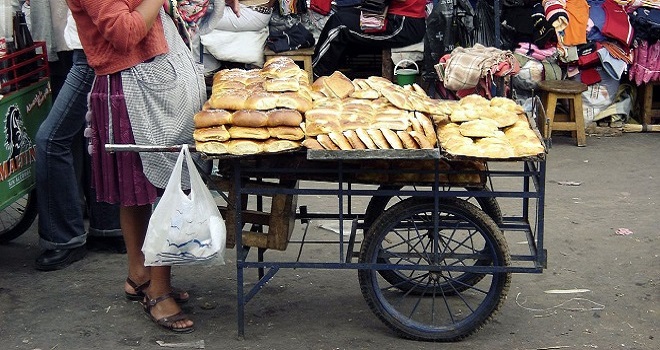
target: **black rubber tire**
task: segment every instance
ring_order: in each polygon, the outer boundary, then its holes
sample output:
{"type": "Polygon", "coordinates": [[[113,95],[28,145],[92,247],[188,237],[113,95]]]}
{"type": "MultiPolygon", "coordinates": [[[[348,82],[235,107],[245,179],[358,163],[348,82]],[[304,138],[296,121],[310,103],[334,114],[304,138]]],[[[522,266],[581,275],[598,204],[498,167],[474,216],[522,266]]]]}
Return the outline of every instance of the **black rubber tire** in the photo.
{"type": "MultiPolygon", "coordinates": [[[[378,217],[385,212],[392,199],[396,198],[400,202],[404,198],[392,196],[373,196],[368,204],[365,214],[365,236],[368,232],[368,229],[378,217]]],[[[460,292],[479,282],[485,275],[471,272],[466,272],[459,275],[454,276],[454,279],[460,282],[458,285],[444,290],[445,294],[452,294],[456,292],[460,292]]],[[[474,197],[481,207],[483,211],[487,214],[498,224],[502,222],[502,213],[496,198],[492,197],[474,197]]],[[[384,270],[380,272],[383,277],[394,286],[400,286],[402,290],[406,290],[411,293],[415,293],[419,290],[410,286],[406,276],[401,276],[396,270],[384,270]]],[[[381,185],[378,189],[387,190],[399,190],[403,187],[399,185],[381,185]]],[[[477,260],[474,266],[484,266],[490,262],[477,260]]],[[[482,189],[470,188],[465,189],[469,191],[476,191],[480,190],[487,191],[491,191],[487,188],[482,189]]],[[[380,260],[379,263],[387,263],[387,261],[380,260]]]]}
{"type": "Polygon", "coordinates": [[[31,192],[25,195],[10,205],[0,212],[0,244],[5,244],[18,237],[30,228],[36,218],[38,211],[37,205],[36,190],[32,190],[31,192]]]}
{"type": "Polygon", "coordinates": [[[456,199],[442,200],[436,213],[432,198],[408,198],[392,206],[374,222],[362,243],[359,259],[359,263],[383,263],[396,264],[390,272],[395,272],[399,279],[404,277],[408,279],[407,290],[403,284],[393,285],[382,276],[386,270],[364,269],[358,271],[358,275],[361,291],[369,307],[379,319],[401,336],[412,340],[433,341],[457,341],[474,333],[491,319],[505,301],[512,274],[504,272],[459,273],[459,277],[483,275],[477,283],[468,284],[454,277],[454,272],[445,270],[433,271],[421,269],[416,270],[404,267],[430,268],[434,266],[446,266],[475,267],[477,261],[488,261],[488,266],[506,266],[510,264],[510,254],[502,232],[492,219],[476,206],[464,200],[456,199]],[[439,229],[436,246],[433,231],[435,213],[439,216],[439,229]],[[453,288],[453,293],[444,292],[453,288]]]}

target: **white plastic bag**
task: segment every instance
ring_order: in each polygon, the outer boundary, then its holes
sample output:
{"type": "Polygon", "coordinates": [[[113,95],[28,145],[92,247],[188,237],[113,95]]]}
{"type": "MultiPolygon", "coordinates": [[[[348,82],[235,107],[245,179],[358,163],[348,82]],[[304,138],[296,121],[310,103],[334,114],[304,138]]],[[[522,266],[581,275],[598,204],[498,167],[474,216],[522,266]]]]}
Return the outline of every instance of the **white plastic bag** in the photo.
{"type": "Polygon", "coordinates": [[[177,265],[210,262],[224,265],[224,256],[226,240],[226,230],[225,223],[218,210],[216,202],[200,176],[193,162],[187,145],[183,145],[180,153],[163,195],[151,216],[142,250],[145,256],[145,266],[177,265]],[[185,157],[190,177],[190,194],[186,195],[181,188],[181,179],[182,165],[185,157]]]}

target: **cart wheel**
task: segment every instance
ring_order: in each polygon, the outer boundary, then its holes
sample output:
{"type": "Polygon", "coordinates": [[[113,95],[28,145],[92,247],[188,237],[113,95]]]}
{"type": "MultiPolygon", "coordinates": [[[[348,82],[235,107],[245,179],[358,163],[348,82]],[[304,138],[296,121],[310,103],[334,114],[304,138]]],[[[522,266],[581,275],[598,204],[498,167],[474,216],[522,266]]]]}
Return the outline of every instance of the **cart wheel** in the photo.
{"type": "Polygon", "coordinates": [[[448,199],[441,202],[436,214],[433,199],[409,198],[394,205],[372,225],[362,244],[359,261],[363,263],[390,263],[396,265],[390,270],[359,269],[358,275],[362,293],[370,308],[386,325],[405,338],[428,341],[456,341],[468,336],[476,331],[489,321],[504,302],[510,282],[510,273],[480,272],[467,272],[440,270],[428,271],[436,267],[469,267],[507,266],[510,262],[510,255],[503,235],[493,220],[476,206],[464,200],[448,199]],[[396,285],[383,276],[389,276],[386,271],[396,275],[396,285]],[[434,232],[434,212],[438,218],[439,232],[434,232]]]}
{"type": "MultiPolygon", "coordinates": [[[[365,227],[368,229],[379,216],[385,212],[387,207],[392,203],[396,203],[400,202],[404,199],[400,197],[378,196],[374,196],[369,203],[367,209],[365,216],[365,227]]],[[[458,282],[451,286],[444,288],[443,292],[448,295],[463,291],[469,288],[480,281],[486,275],[472,272],[454,272],[453,279],[458,282]]],[[[422,289],[412,288],[408,276],[395,270],[381,270],[379,272],[384,279],[388,281],[391,285],[414,294],[424,291],[422,289]]],[[[494,197],[474,197],[485,213],[498,223],[502,223],[502,214],[498,203],[494,197]]],[[[479,260],[474,261],[474,266],[487,266],[491,261],[477,259],[479,260]]],[[[382,185],[381,189],[395,190],[401,188],[401,186],[394,186],[382,185]]],[[[379,258],[378,263],[391,263],[385,258],[379,258]]],[[[488,188],[483,189],[467,188],[465,189],[472,191],[482,190],[489,191],[488,188]]]]}
{"type": "MultiPolygon", "coordinates": [[[[393,196],[373,196],[370,200],[365,211],[364,222],[365,232],[369,228],[378,217],[381,214],[390,206],[395,203],[403,200],[403,197],[393,196]]],[[[501,209],[495,197],[472,197],[485,213],[487,214],[498,224],[502,224],[502,214],[501,209]]],[[[404,187],[400,185],[381,185],[378,190],[400,190],[404,187]]],[[[471,191],[491,191],[488,187],[480,188],[466,187],[466,190],[471,191]]]]}
{"type": "Polygon", "coordinates": [[[32,190],[31,192],[25,195],[1,211],[0,212],[0,244],[6,243],[18,237],[30,228],[36,217],[38,212],[36,198],[36,190],[32,190]]]}

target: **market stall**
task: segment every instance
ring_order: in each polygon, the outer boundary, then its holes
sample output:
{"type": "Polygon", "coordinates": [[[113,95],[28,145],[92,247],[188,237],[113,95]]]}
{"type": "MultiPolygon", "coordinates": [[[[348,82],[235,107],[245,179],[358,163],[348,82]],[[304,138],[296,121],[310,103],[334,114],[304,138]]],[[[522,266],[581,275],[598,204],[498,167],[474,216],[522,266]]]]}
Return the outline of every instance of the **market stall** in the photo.
{"type": "MultiPolygon", "coordinates": [[[[212,95],[195,119],[196,150],[217,165],[206,185],[224,195],[225,203],[219,203],[228,231],[227,244],[236,248],[237,327],[239,336],[245,336],[245,308],[280,270],[287,269],[357,269],[361,292],[374,314],[401,337],[425,341],[456,341],[472,334],[493,318],[506,298],[512,273],[541,273],[547,260],[543,244],[543,216],[545,185],[545,149],[534,121],[543,110],[539,108],[529,117],[513,101],[503,98],[486,99],[475,94],[453,103],[428,98],[416,85],[398,86],[380,77],[351,81],[338,72],[318,79],[310,86],[305,72],[289,59],[280,57],[266,62],[263,69],[253,70],[232,69],[218,72],[213,79],[212,95]],[[307,236],[310,223],[316,220],[338,221],[339,235],[319,242],[307,236]],[[327,260],[303,252],[316,244],[323,244],[337,254],[327,260]],[[320,198],[324,205],[318,212],[307,205],[307,198],[320,198]],[[277,253],[298,246],[298,256],[294,261],[277,253]],[[259,278],[253,284],[246,280],[247,270],[257,270],[259,278]],[[295,223],[304,224],[301,238],[293,235],[295,223]],[[355,208],[357,198],[367,199],[366,208],[355,208]],[[343,231],[346,223],[351,223],[348,232],[343,231]],[[506,205],[506,215],[499,205],[506,205]]],[[[167,151],[169,147],[106,145],[109,150],[167,151]]]]}

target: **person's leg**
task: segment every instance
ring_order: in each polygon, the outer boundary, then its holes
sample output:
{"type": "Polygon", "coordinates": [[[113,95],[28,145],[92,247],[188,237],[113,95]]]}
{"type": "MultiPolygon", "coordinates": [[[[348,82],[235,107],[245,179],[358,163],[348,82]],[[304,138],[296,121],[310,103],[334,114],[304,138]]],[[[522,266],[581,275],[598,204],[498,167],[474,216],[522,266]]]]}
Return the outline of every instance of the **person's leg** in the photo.
{"type": "Polygon", "coordinates": [[[84,249],[79,249],[84,245],[86,240],[78,186],[73,165],[71,146],[72,139],[84,126],[84,116],[87,110],[87,95],[94,77],[94,71],[87,66],[85,61],[84,65],[74,64],[69,73],[65,82],[46,119],[39,128],[36,137],[37,154],[36,177],[39,214],[39,224],[40,246],[46,250],[37,260],[37,268],[49,270],[62,268],[84,256],[84,249]]]}
{"type": "MultiPolygon", "coordinates": [[[[171,266],[149,267],[144,267],[144,256],[142,249],[151,212],[151,205],[142,205],[144,206],[120,207],[120,221],[126,245],[128,260],[129,278],[139,284],[150,281],[149,286],[146,290],[147,301],[156,300],[171,293],[171,266]]],[[[156,320],[180,314],[181,310],[173,297],[151,304],[149,311],[152,317],[156,320]]],[[[193,326],[193,321],[186,317],[173,323],[171,327],[179,329],[189,328],[193,326]]],[[[126,283],[125,288],[127,292],[132,291],[132,287],[126,283]]]]}
{"type": "Polygon", "coordinates": [[[343,8],[329,17],[321,32],[315,48],[312,64],[315,77],[330,75],[337,69],[344,58],[347,46],[350,42],[351,32],[360,31],[360,11],[354,8],[343,8]]]}

